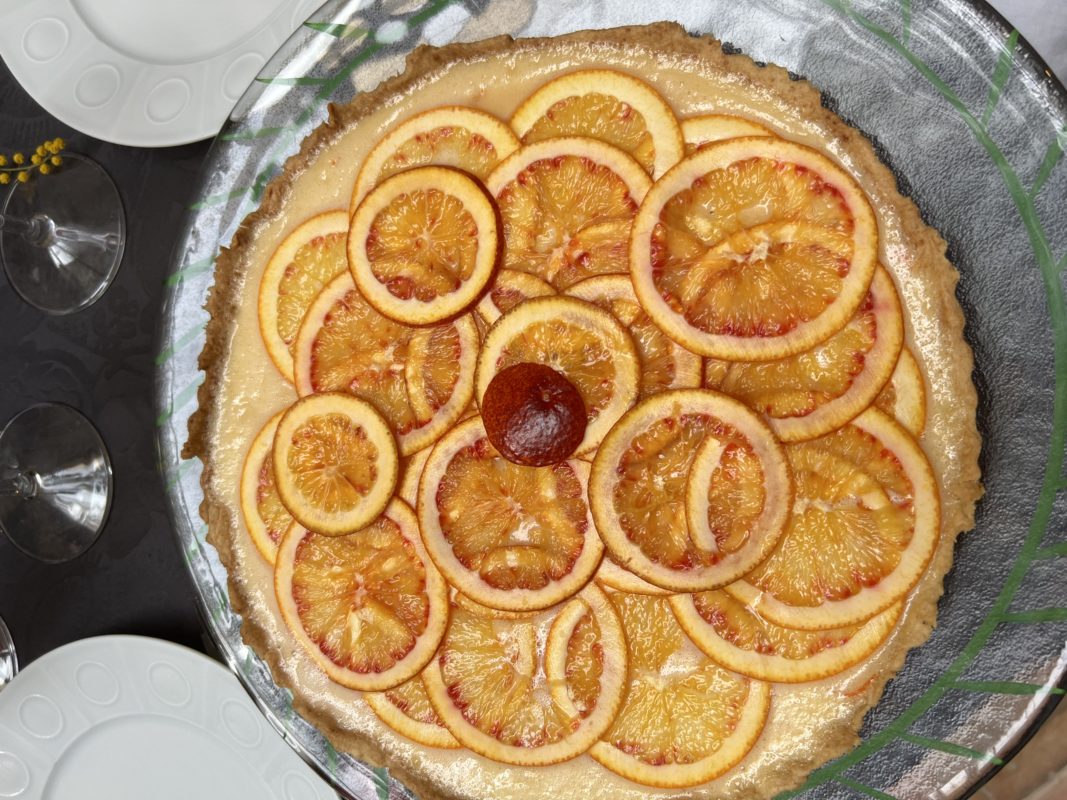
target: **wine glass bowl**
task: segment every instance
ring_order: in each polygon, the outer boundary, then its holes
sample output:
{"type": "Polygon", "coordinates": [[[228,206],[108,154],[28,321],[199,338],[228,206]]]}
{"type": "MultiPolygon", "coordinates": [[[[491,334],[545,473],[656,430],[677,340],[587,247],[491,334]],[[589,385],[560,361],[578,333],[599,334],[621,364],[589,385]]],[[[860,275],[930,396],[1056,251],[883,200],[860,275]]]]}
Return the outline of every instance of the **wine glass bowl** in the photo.
{"type": "Polygon", "coordinates": [[[29,181],[13,183],[0,209],[0,259],[10,285],[23,300],[47,314],[63,315],[83,309],[99,299],[113,279],[121,263],[125,242],[126,219],[119,192],[113,181],[99,164],[81,155],[64,153],[62,166],[48,175],[40,175],[29,181]]]}

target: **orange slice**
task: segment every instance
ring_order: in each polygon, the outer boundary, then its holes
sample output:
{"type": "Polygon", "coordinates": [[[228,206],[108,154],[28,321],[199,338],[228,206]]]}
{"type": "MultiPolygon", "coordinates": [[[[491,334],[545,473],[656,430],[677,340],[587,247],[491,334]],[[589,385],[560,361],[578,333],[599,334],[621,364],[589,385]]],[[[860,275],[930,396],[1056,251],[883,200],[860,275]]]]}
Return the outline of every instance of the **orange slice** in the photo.
{"type": "Polygon", "coordinates": [[[627,672],[626,647],[618,617],[603,592],[591,584],[559,611],[546,635],[548,613],[531,620],[508,621],[481,616],[456,607],[437,658],[424,675],[431,703],[454,736],[467,747],[492,760],[510,764],[534,766],[563,762],[585,752],[610,725],[622,701],[627,672]]]}
{"type": "Polygon", "coordinates": [[[486,191],[465,173],[449,168],[430,166],[405,171],[383,181],[364,198],[353,215],[348,237],[348,263],[357,287],[369,303],[386,316],[406,324],[428,325],[457,315],[477,299],[492,277],[499,252],[496,212],[486,191]]]}
{"type": "Polygon", "coordinates": [[[354,213],[356,208],[369,191],[379,182],[401,171],[433,164],[460,169],[483,181],[499,162],[518,148],[519,142],[508,125],[488,113],[463,106],[445,106],[417,114],[396,126],[378,142],[365,159],[356,180],[350,206],[350,213],[354,213]]]}
{"type": "Polygon", "coordinates": [[[475,382],[477,399],[479,403],[493,377],[500,371],[514,364],[527,362],[547,365],[563,375],[578,389],[588,413],[586,432],[576,452],[583,453],[596,447],[610,428],[634,402],[638,394],[641,376],[639,354],[632,338],[613,315],[590,303],[572,297],[552,296],[525,301],[501,317],[486,334],[478,360],[475,382]]]}
{"type": "Polygon", "coordinates": [[[396,486],[398,470],[398,453],[393,435],[384,419],[369,403],[345,393],[326,393],[300,399],[281,416],[274,436],[272,454],[278,496],[295,520],[308,529],[325,535],[343,535],[367,526],[386,508],[396,486]]]}
{"type": "Polygon", "coordinates": [[[530,611],[507,611],[493,608],[480,604],[453,588],[451,595],[452,604],[456,607],[464,609],[478,616],[507,620],[514,620],[531,619],[542,614],[546,609],[538,609],[530,611]]]}
{"type": "Polygon", "coordinates": [[[638,594],[665,596],[672,595],[671,591],[651,584],[628,570],[618,565],[609,554],[605,554],[595,576],[596,581],[603,586],[617,591],[638,594]]]}
{"type": "Polygon", "coordinates": [[[346,242],[349,224],[348,214],[341,210],[317,215],[303,222],[284,239],[269,260],[260,283],[258,299],[258,313],[261,335],[271,360],[287,380],[293,381],[293,349],[299,328],[309,306],[327,283],[347,270],[346,242]]]}
{"type": "Polygon", "coordinates": [[[250,447],[243,464],[240,487],[240,502],[243,519],[252,540],[260,554],[270,563],[274,565],[278,542],[293,522],[293,518],[282,502],[277,492],[273,466],[272,446],[276,429],[284,412],[279,412],[270,419],[257,434],[250,447]]]}
{"type": "Polygon", "coordinates": [[[824,155],[806,146],[770,137],[744,137],[714,143],[686,158],[650,189],[634,221],[629,261],[636,294],[650,316],[676,341],[703,355],[730,360],[773,360],[811,348],[845,326],[865,298],[878,260],[877,224],[870,203],[854,179],[824,155]]]}
{"type": "Polygon", "coordinates": [[[863,661],[885,642],[894,628],[903,609],[903,603],[899,602],[866,622],[822,631],[801,631],[782,627],[768,621],[721,590],[693,594],[672,595],[670,604],[679,623],[696,645],[718,664],[747,676],[764,681],[794,683],[818,680],[841,672],[863,661]]]}
{"type": "Polygon", "coordinates": [[[632,220],[651,183],[641,166],[623,151],[597,140],[578,136],[546,140],[525,146],[501,163],[488,177],[486,186],[497,202],[505,236],[503,267],[533,273],[559,289],[593,273],[622,269],[632,220]]]}
{"type": "Polygon", "coordinates": [[[785,527],[792,497],[792,484],[783,451],[764,422],[740,402],[712,391],[688,389],[661,393],[642,402],[624,416],[608,434],[594,458],[589,488],[590,503],[598,532],[616,563],[656,586],[675,591],[697,591],[721,586],[740,577],[768,556],[785,527]]]}
{"type": "Polygon", "coordinates": [[[915,357],[908,348],[904,348],[889,381],[875,400],[875,405],[898,421],[916,438],[920,437],[925,429],[926,419],[926,394],[924,378],[915,357]]]}
{"type": "Polygon", "coordinates": [[[299,332],[294,356],[297,393],[302,396],[329,391],[347,391],[372,403],[384,416],[396,434],[401,455],[409,455],[428,446],[459,419],[473,396],[473,381],[479,341],[477,328],[470,314],[432,327],[418,328],[402,325],[379,314],[362,296],[348,273],[333,280],[320,294],[309,309],[299,332]]]}
{"type": "Polygon", "coordinates": [[[592,69],[568,73],[542,86],[523,102],[511,118],[511,125],[525,144],[562,136],[586,136],[600,140],[631,154],[651,176],[658,177],[679,161],[683,153],[682,133],[671,108],[659,93],[644,81],[624,73],[607,69],[592,69]]]}
{"type": "Polygon", "coordinates": [[[490,289],[482,298],[476,307],[481,320],[490,327],[502,315],[527,299],[555,295],[555,290],[549,283],[530,273],[505,269],[499,271],[490,289]]]}
{"type": "Polygon", "coordinates": [[[665,598],[618,593],[609,596],[619,612],[629,648],[630,678],[625,701],[610,729],[590,751],[590,755],[607,768],[628,779],[651,787],[682,788],[708,782],[738,764],[756,743],[767,719],[771,700],[770,685],[723,670],[692,644],[676,621],[665,598]]]}
{"type": "Polygon", "coordinates": [[[417,497],[419,481],[423,470],[431,452],[429,447],[403,459],[400,478],[396,492],[397,496],[406,502],[414,508],[417,504],[417,497]]]}
{"type": "Polygon", "coordinates": [[[576,593],[589,581],[601,560],[602,550],[585,500],[589,465],[573,459],[548,467],[524,467],[504,459],[489,442],[479,417],[460,424],[435,445],[421,478],[418,507],[420,527],[428,552],[452,586],[478,603],[507,611],[523,611],[549,607],[576,593]]]}
{"type": "Polygon", "coordinates": [[[742,580],[725,587],[730,594],[764,618],[778,625],[807,630],[822,630],[854,624],[873,617],[902,599],[920,579],[936,548],[939,536],[940,520],[938,488],[931,467],[915,440],[897,423],[877,409],[868,409],[849,425],[818,439],[786,446],[786,452],[796,481],[796,496],[788,528],[771,556],[742,580]]]}
{"type": "Polygon", "coordinates": [[[787,442],[815,438],[842,426],[872,403],[893,372],[903,345],[903,316],[898,296],[888,271],[878,268],[864,303],[845,327],[812,349],[774,361],[748,362],[721,362],[723,367],[708,367],[706,386],[731,395],[765,416],[778,438],[787,442]]]}
{"type": "Polygon", "coordinates": [[[392,729],[416,743],[431,747],[457,749],[463,747],[451,734],[432,707],[422,679],[417,675],[397,687],[381,692],[368,692],[363,695],[364,699],[379,718],[392,729]]]}
{"type": "Polygon", "coordinates": [[[350,688],[366,691],[380,691],[396,687],[418,674],[432,658],[444,634],[449,614],[447,585],[430,562],[421,543],[414,514],[406,504],[396,500],[367,527],[351,535],[327,538],[294,526],[280,543],[275,570],[275,589],[283,620],[303,648],[331,680],[350,688]]]}
{"type": "Polygon", "coordinates": [[[680,120],[680,124],[685,144],[686,156],[708,144],[728,139],[750,136],[775,136],[774,132],[760,124],[742,117],[723,114],[708,114],[680,120]]]}
{"type": "Polygon", "coordinates": [[[641,367],[641,382],[638,396],[639,400],[665,390],[679,388],[693,388],[701,386],[702,359],[671,340],[651,321],[638,302],[628,275],[605,275],[586,279],[567,290],[568,294],[596,305],[612,313],[630,333],[637,348],[641,367]]]}

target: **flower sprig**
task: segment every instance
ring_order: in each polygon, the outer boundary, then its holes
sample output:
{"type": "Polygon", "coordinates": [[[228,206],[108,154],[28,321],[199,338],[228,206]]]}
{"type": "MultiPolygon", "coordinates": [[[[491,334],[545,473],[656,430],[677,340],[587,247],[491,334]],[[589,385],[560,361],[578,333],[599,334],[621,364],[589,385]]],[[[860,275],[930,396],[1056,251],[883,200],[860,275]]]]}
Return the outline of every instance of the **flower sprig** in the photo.
{"type": "Polygon", "coordinates": [[[10,157],[0,152],[0,185],[8,185],[11,181],[13,176],[19,182],[28,182],[35,171],[43,175],[47,175],[62,165],[63,159],[60,153],[65,147],[65,141],[58,137],[40,144],[31,155],[28,161],[24,153],[15,151],[10,157]]]}

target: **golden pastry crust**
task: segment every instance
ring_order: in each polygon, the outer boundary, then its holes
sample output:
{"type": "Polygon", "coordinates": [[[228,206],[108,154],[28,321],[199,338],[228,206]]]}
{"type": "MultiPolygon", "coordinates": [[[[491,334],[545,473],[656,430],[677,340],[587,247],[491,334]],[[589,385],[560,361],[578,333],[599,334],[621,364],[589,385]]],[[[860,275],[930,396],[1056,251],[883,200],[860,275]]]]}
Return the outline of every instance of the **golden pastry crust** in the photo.
{"type": "MultiPolygon", "coordinates": [[[[931,565],[932,580],[924,581],[909,601],[909,609],[886,667],[855,691],[862,698],[848,720],[820,738],[817,747],[774,761],[755,781],[733,786],[733,798],[766,798],[798,785],[811,770],[858,743],[857,731],[867,710],[877,702],[887,682],[902,665],[908,649],[924,642],[933,630],[943,577],[951,565],[954,539],[973,526],[975,505],[982,493],[978,463],[980,441],[975,424],[976,394],[971,378],[974,359],[963,337],[964,318],[954,293],[959,274],[945,258],[945,241],[923,222],[916,205],[899,194],[893,174],[880,162],[869,140],[823,106],[820,93],[807,82],[790,78],[785,68],[758,65],[744,55],[727,55],[712,37],[693,37],[673,22],[654,25],[580,32],[556,38],[518,40],[505,36],[470,44],[417,48],[408,58],[406,71],[344,106],[330,106],[327,121],[303,141],[298,153],[288,159],[281,174],[268,185],[258,209],[247,217],[216,261],[215,283],[206,302],[210,320],[199,364],[207,376],[198,393],[199,407],[191,418],[183,457],[199,457],[204,461],[202,515],[209,527],[208,537],[229,572],[230,603],[243,618],[242,636],[269,666],[276,682],[294,690],[294,708],[328,737],[335,747],[371,764],[388,767],[396,778],[427,800],[455,796],[387,754],[378,742],[350,730],[327,706],[301,694],[284,665],[287,656],[245,598],[243,582],[234,578],[238,565],[236,538],[244,535],[228,500],[215,480],[213,434],[218,425],[219,397],[231,355],[230,345],[238,311],[251,295],[243,284],[251,266],[249,252],[259,229],[284,211],[294,178],[310,166],[322,149],[376,110],[452,63],[499,57],[551,45],[593,45],[671,55],[671,59],[690,60],[789,107],[828,136],[836,153],[847,156],[851,172],[865,174],[864,187],[879,194],[894,215],[925,287],[923,315],[935,320],[950,352],[948,374],[938,376],[939,385],[950,393],[955,411],[953,437],[958,444],[951,456],[953,477],[947,480],[939,462],[934,462],[942,494],[942,541],[931,565]]],[[[681,796],[699,796],[699,788],[681,796]]]]}

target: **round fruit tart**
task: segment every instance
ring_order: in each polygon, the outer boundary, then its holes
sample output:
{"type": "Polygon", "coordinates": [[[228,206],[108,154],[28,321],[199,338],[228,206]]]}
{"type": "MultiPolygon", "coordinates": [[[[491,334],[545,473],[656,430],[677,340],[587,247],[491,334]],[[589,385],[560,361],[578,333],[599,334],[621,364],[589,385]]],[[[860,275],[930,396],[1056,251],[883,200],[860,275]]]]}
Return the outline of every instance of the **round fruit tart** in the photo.
{"type": "Polygon", "coordinates": [[[944,243],[903,196],[867,140],[824,108],[812,86],[667,24],[531,40],[499,39],[414,52],[405,73],[340,108],[305,142],[218,259],[200,401],[187,450],[204,460],[205,519],[225,565],[246,639],[293,695],[295,707],[344,751],[388,769],[423,798],[770,798],[855,743],[859,725],[905,657],[930,632],[956,536],[971,526],[979,488],[972,365],[944,243]]]}

